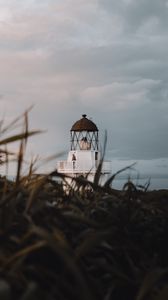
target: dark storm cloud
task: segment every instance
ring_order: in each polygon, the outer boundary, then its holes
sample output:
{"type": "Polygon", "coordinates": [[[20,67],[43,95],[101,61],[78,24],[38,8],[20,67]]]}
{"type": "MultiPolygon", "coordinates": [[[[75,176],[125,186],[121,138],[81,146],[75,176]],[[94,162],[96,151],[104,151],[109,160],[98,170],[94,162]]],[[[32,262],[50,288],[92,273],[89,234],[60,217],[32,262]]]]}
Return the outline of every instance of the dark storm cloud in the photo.
{"type": "Polygon", "coordinates": [[[154,29],[153,34],[157,34],[157,31],[155,32],[156,27],[166,31],[166,27],[168,24],[168,0],[141,0],[142,1],[134,0],[123,0],[119,1],[109,0],[99,0],[100,5],[111,15],[116,14],[121,18],[120,21],[123,22],[125,29],[129,29],[131,32],[135,32],[140,28],[144,29],[144,25],[146,25],[148,30],[148,25],[154,25],[154,29]]]}

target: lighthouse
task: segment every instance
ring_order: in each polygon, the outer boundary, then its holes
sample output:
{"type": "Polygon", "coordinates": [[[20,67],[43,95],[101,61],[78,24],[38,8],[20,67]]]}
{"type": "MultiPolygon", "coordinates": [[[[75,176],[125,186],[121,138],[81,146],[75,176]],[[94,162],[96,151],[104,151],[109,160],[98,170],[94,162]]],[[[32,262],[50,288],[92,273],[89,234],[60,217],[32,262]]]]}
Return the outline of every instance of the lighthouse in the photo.
{"type": "MultiPolygon", "coordinates": [[[[83,176],[87,176],[88,180],[93,182],[96,171],[99,164],[102,158],[102,154],[100,150],[99,139],[99,131],[96,125],[92,120],[88,119],[86,114],[83,114],[81,119],[75,122],[72,127],[70,131],[70,150],[66,161],[61,161],[57,162],[57,172],[65,174],[72,178],[83,175],[83,176]]],[[[103,161],[101,172],[101,183],[105,182],[108,178],[111,173],[111,161],[103,161]]]]}

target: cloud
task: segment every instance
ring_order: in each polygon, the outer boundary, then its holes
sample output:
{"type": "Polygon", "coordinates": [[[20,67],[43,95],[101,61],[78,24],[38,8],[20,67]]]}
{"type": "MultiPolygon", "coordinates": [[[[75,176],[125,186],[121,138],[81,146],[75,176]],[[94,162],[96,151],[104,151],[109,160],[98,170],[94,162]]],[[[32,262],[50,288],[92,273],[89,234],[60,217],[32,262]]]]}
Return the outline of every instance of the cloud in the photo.
{"type": "Polygon", "coordinates": [[[152,96],[152,89],[158,89],[158,81],[150,80],[141,80],[133,82],[114,82],[108,85],[95,87],[91,87],[84,90],[81,96],[81,100],[85,106],[96,106],[96,105],[100,106],[103,101],[105,111],[112,110],[116,111],[120,110],[125,112],[128,110],[132,110],[132,108],[138,107],[144,105],[148,101],[147,94],[150,92],[152,96]]]}
{"type": "MultiPolygon", "coordinates": [[[[29,4],[29,1],[25,1],[18,6],[17,2],[5,4],[9,14],[8,22],[2,23],[0,27],[0,35],[4,42],[4,46],[8,47],[10,42],[13,41],[13,50],[21,48],[25,50],[32,49],[39,49],[43,48],[46,52],[49,49],[62,49],[86,46],[101,45],[105,43],[104,34],[109,25],[106,21],[106,16],[99,7],[96,0],[88,2],[81,0],[79,1],[73,0],[59,2],[47,1],[45,3],[39,4],[39,0],[29,4]]],[[[116,34],[115,25],[113,34],[116,34]]]]}
{"type": "Polygon", "coordinates": [[[148,93],[148,97],[153,101],[157,101],[161,102],[163,101],[167,102],[168,100],[168,90],[167,83],[163,81],[158,81],[158,82],[148,93]]]}
{"type": "Polygon", "coordinates": [[[1,65],[0,82],[0,94],[4,95],[0,100],[1,112],[6,112],[6,117],[11,119],[23,111],[32,104],[35,104],[35,108],[31,115],[31,126],[37,128],[48,129],[49,134],[37,137],[37,142],[32,142],[31,147],[34,153],[44,154],[50,152],[54,152],[69,147],[69,131],[73,123],[85,113],[95,121],[103,135],[104,129],[108,129],[108,151],[118,157],[123,158],[148,160],[168,156],[167,128],[168,68],[167,1],[147,0],[124,0],[118,1],[110,0],[89,0],[37,1],[0,0],[1,5],[0,20],[0,61],[1,65]],[[111,152],[114,148],[116,153],[111,152]]]}
{"type": "Polygon", "coordinates": [[[140,1],[136,0],[128,0],[130,1],[124,0],[119,1],[109,0],[98,0],[103,9],[111,16],[116,15],[120,18],[120,22],[122,23],[123,31],[127,33],[145,34],[149,34],[156,35],[162,30],[164,30],[162,34],[167,32],[166,28],[168,24],[168,9],[167,11],[168,4],[167,0],[163,0],[159,1],[155,0],[144,0],[140,1]]]}

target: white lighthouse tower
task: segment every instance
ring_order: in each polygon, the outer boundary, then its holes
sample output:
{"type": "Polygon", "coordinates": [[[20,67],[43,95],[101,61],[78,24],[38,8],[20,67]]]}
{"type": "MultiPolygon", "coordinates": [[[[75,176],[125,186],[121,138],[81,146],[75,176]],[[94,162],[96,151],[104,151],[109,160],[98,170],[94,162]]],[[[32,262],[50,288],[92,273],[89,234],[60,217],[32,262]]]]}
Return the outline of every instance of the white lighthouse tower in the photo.
{"type": "MultiPolygon", "coordinates": [[[[57,172],[65,174],[73,178],[81,175],[85,176],[87,175],[88,180],[93,182],[96,171],[102,156],[101,152],[99,148],[99,140],[98,129],[96,125],[92,121],[87,118],[87,115],[83,114],[81,119],[74,123],[70,131],[71,141],[71,145],[69,153],[66,161],[61,161],[57,162],[57,172]]],[[[111,161],[103,161],[101,173],[101,184],[108,178],[111,173],[111,161]]]]}

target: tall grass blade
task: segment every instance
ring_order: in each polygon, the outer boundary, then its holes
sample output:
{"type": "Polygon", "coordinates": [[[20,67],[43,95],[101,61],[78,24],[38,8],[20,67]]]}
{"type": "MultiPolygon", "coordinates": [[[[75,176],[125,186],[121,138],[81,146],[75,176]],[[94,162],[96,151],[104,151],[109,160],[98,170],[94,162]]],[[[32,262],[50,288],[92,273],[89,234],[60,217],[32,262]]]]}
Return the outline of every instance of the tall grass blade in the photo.
{"type": "Polygon", "coordinates": [[[167,300],[168,298],[168,285],[167,285],[163,288],[162,289],[159,293],[154,299],[155,300],[167,300]]]}
{"type": "Polygon", "coordinates": [[[19,152],[18,154],[17,165],[17,169],[16,182],[16,186],[18,185],[20,181],[21,171],[23,161],[24,149],[24,141],[22,140],[21,139],[19,152]]]}
{"type": "Polygon", "coordinates": [[[160,270],[162,269],[154,271],[151,273],[147,274],[141,287],[137,296],[136,300],[142,300],[146,299],[146,298],[154,287],[155,287],[157,283],[164,275],[168,274],[168,269],[164,270],[160,270]]]}
{"type": "Polygon", "coordinates": [[[3,145],[11,143],[18,141],[19,141],[28,137],[42,133],[44,133],[44,131],[37,130],[35,131],[31,131],[27,134],[28,133],[24,134],[26,133],[19,134],[6,138],[2,140],[0,140],[0,145],[3,145]]]}
{"type": "MultiPolygon", "coordinates": [[[[13,120],[5,127],[3,128],[1,125],[1,129],[0,131],[1,135],[7,133],[10,129],[10,131],[20,126],[18,123],[23,117],[23,114],[19,116],[13,120]]],[[[33,106],[33,105],[25,111],[25,114],[29,115],[27,114],[32,110],[33,106]]],[[[2,126],[4,122],[2,120],[2,126]]]]}
{"type": "Polygon", "coordinates": [[[94,184],[97,185],[98,185],[101,175],[102,168],[105,155],[106,148],[107,144],[107,131],[105,131],[104,145],[103,150],[102,157],[100,161],[94,177],[94,184]]]}
{"type": "Polygon", "coordinates": [[[25,213],[27,213],[30,209],[33,204],[33,200],[34,202],[35,200],[38,195],[38,194],[41,190],[41,189],[44,185],[48,179],[48,175],[44,176],[43,176],[39,179],[37,181],[34,185],[31,190],[30,195],[28,199],[26,204],[25,213]]]}
{"type": "Polygon", "coordinates": [[[105,189],[109,188],[111,184],[115,178],[116,176],[125,171],[129,169],[132,169],[134,165],[135,167],[136,163],[136,162],[132,164],[121,169],[114,174],[105,182],[104,187],[105,189]]]}

